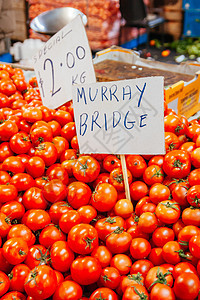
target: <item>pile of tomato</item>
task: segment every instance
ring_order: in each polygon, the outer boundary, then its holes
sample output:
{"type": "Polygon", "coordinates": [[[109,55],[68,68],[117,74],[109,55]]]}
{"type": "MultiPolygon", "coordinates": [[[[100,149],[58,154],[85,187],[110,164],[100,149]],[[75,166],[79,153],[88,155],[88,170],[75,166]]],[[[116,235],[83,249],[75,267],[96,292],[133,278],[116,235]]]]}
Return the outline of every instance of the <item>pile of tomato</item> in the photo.
{"type": "Polygon", "coordinates": [[[35,77],[26,82],[23,70],[1,63],[0,68],[0,294],[1,300],[38,300],[42,299],[65,300],[149,300],[200,299],[200,119],[195,119],[189,122],[184,116],[179,116],[165,104],[164,117],[166,154],[152,156],[126,155],[127,171],[131,200],[126,199],[122,168],[120,159],[117,155],[79,154],[79,150],[74,120],[72,101],[55,110],[43,106],[35,77]]]}

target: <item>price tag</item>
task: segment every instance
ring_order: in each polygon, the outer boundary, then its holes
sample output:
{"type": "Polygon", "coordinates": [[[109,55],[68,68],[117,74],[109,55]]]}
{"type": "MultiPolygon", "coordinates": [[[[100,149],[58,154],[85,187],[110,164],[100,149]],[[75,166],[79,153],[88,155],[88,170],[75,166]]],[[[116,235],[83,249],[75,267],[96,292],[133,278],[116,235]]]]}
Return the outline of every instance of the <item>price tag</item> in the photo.
{"type": "Polygon", "coordinates": [[[77,134],[80,149],[80,153],[135,154],[165,154],[164,121],[164,77],[148,77],[136,79],[107,82],[102,82],[91,84],[73,86],[73,101],[77,134]]]}
{"type": "Polygon", "coordinates": [[[88,41],[85,29],[80,15],[78,15],[72,22],[64,27],[47,41],[42,49],[39,50],[37,54],[33,58],[33,63],[42,99],[43,104],[49,108],[56,108],[71,100],[72,98],[72,86],[78,84],[82,84],[96,82],[95,72],[93,65],[91,52],[88,41]]]}

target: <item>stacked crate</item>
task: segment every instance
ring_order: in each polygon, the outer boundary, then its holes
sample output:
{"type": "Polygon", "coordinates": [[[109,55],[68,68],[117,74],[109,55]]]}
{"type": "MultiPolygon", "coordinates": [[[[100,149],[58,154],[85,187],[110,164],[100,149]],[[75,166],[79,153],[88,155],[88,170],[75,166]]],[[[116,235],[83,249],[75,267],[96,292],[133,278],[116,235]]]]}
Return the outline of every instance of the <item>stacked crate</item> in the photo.
{"type": "Polygon", "coordinates": [[[200,37],[200,0],[183,0],[184,18],[183,35],[189,37],[200,37]]]}
{"type": "Polygon", "coordinates": [[[182,0],[178,0],[175,4],[167,4],[163,6],[163,15],[166,20],[165,24],[164,25],[164,32],[173,36],[174,39],[176,40],[180,38],[182,34],[183,22],[183,15],[182,4],[182,0]]]}
{"type": "Polygon", "coordinates": [[[14,10],[16,24],[14,33],[12,34],[11,39],[21,41],[25,41],[23,40],[27,39],[27,22],[26,5],[26,1],[24,0],[12,0],[12,6],[13,12],[14,10]]]}

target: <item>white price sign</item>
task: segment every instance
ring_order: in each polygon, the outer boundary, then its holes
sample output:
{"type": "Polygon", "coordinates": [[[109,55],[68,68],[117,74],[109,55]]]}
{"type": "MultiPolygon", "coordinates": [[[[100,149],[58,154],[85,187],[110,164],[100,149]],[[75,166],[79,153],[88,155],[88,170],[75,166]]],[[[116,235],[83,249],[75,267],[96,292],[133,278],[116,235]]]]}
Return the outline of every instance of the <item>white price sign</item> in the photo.
{"type": "Polygon", "coordinates": [[[34,67],[43,103],[43,104],[49,108],[56,108],[71,100],[72,98],[72,86],[78,84],[82,84],[96,82],[96,79],[93,65],[91,52],[88,41],[85,29],[80,15],[78,15],[72,22],[64,27],[47,41],[44,46],[33,58],[34,67]]]}
{"type": "Polygon", "coordinates": [[[107,82],[102,82],[91,84],[73,86],[73,101],[77,134],[80,149],[80,153],[92,153],[135,154],[165,154],[164,121],[164,77],[148,77],[136,79],[107,82]]]}

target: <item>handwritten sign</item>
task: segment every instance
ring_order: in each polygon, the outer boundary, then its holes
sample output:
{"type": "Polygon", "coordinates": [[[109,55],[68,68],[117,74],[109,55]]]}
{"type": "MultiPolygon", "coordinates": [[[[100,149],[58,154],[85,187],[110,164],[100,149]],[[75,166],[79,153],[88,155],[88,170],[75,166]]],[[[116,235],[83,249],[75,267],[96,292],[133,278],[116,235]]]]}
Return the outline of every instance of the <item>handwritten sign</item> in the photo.
{"type": "Polygon", "coordinates": [[[73,86],[73,101],[77,134],[80,149],[80,153],[102,153],[125,154],[165,154],[164,127],[164,82],[163,77],[148,77],[136,79],[108,82],[102,82],[91,84],[73,86]]]}
{"type": "Polygon", "coordinates": [[[38,52],[33,58],[34,67],[43,103],[43,104],[49,108],[56,108],[71,100],[72,98],[72,86],[76,84],[82,84],[96,82],[95,74],[93,65],[91,52],[84,26],[79,14],[72,22],[64,27],[46,42],[44,47],[38,51],[38,52]]]}

